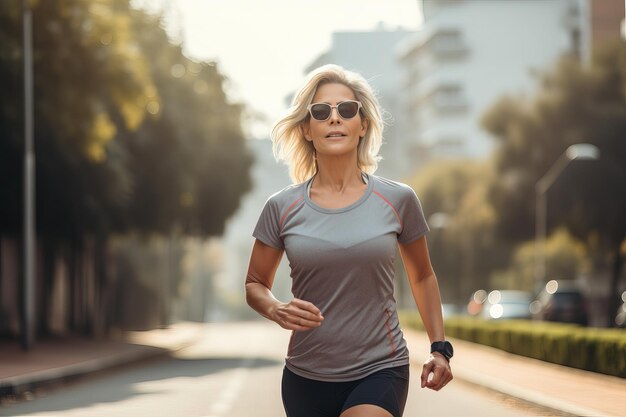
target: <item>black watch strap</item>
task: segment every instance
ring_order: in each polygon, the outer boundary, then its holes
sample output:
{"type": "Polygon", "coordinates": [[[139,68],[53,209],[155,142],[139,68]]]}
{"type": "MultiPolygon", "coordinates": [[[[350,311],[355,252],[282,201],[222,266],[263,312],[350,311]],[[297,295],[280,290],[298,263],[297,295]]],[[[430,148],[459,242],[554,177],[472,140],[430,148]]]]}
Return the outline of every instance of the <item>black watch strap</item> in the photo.
{"type": "Polygon", "coordinates": [[[436,341],[431,344],[431,354],[436,352],[441,354],[445,359],[449,361],[453,356],[454,352],[452,345],[449,341],[446,340],[442,341],[436,341]]]}

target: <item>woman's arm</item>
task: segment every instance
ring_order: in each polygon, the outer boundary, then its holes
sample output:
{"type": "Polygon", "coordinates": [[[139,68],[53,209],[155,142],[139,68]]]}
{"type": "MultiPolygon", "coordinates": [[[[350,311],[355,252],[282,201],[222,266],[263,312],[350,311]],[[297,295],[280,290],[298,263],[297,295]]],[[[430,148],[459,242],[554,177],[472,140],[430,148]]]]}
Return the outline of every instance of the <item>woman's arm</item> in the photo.
{"type": "Polygon", "coordinates": [[[400,251],[413,297],[420,313],[425,328],[431,342],[440,341],[445,339],[442,311],[441,299],[437,280],[431,264],[425,237],[420,238],[407,244],[399,244],[400,251]]]}
{"type": "Polygon", "coordinates": [[[247,304],[263,316],[274,321],[282,327],[291,330],[307,330],[320,326],[323,319],[320,310],[311,303],[295,298],[290,303],[284,303],[276,299],[271,291],[276,271],[282,257],[283,250],[274,248],[255,239],[245,283],[247,304]]]}
{"type": "MultiPolygon", "coordinates": [[[[437,280],[431,264],[425,236],[407,244],[399,244],[400,251],[412,293],[431,343],[445,340],[440,292],[437,280]]],[[[422,376],[422,387],[427,387],[438,391],[453,378],[448,361],[440,354],[434,353],[424,365],[422,376]],[[434,373],[432,380],[428,381],[429,373],[434,373]]]]}

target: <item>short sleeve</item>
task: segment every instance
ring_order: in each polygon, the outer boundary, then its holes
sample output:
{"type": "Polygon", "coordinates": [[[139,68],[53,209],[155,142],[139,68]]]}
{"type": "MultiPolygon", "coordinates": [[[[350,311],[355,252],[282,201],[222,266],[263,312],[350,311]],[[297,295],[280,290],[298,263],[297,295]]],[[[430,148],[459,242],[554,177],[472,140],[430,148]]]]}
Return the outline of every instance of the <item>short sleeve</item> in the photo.
{"type": "Polygon", "coordinates": [[[284,249],[284,244],[280,236],[279,223],[279,210],[278,206],[273,198],[269,198],[265,204],[252,235],[257,239],[269,246],[279,249],[284,249]]]}
{"type": "Polygon", "coordinates": [[[409,243],[416,240],[427,233],[430,230],[425,219],[421,205],[417,196],[413,190],[410,187],[406,186],[406,190],[399,205],[399,214],[402,220],[402,230],[398,237],[398,241],[403,244],[409,243]]]}

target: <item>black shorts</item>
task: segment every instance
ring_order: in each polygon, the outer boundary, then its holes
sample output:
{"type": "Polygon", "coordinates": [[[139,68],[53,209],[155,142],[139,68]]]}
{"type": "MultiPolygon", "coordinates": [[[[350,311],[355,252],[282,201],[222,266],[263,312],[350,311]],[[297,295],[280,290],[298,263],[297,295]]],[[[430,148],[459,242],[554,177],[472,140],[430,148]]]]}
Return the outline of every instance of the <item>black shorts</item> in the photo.
{"type": "Polygon", "coordinates": [[[408,393],[409,381],[409,364],[397,367],[383,369],[358,380],[345,382],[327,382],[308,379],[295,374],[285,367],[283,372],[282,385],[282,398],[287,417],[339,417],[342,412],[353,406],[364,404],[372,404],[383,408],[396,417],[402,417],[408,393]]]}

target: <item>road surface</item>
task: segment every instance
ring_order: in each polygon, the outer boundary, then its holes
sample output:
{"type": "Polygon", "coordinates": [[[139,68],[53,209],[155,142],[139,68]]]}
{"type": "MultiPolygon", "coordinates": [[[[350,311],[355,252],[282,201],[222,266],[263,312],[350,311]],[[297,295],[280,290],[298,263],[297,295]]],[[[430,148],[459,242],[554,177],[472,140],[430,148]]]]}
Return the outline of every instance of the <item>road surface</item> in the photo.
{"type": "MultiPolygon", "coordinates": [[[[0,416],[93,417],[284,417],[280,394],[280,382],[283,365],[283,355],[288,343],[290,333],[269,322],[207,324],[204,336],[198,343],[177,353],[171,358],[144,363],[95,376],[70,385],[39,394],[31,400],[0,407],[0,416]]],[[[405,411],[405,417],[421,416],[454,417],[525,417],[551,414],[455,380],[441,391],[437,392],[419,388],[420,368],[412,366],[410,394],[405,411]]]]}

